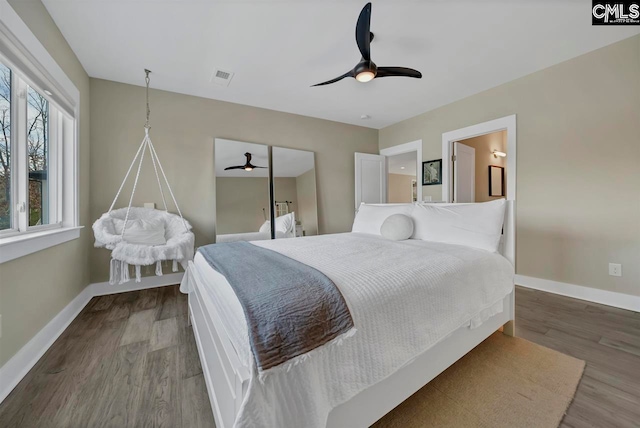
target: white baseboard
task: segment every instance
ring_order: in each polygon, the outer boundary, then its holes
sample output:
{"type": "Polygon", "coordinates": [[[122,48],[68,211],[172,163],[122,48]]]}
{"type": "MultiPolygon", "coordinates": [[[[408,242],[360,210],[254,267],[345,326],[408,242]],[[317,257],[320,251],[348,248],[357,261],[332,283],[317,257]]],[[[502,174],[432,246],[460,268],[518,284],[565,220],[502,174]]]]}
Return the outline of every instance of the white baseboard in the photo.
{"type": "Polygon", "coordinates": [[[7,362],[0,369],[0,404],[4,400],[77,316],[93,297],[171,285],[180,283],[184,273],[180,272],[157,276],[143,277],[141,283],[136,283],[134,279],[127,283],[111,285],[107,282],[90,284],[79,294],[7,362]]]}
{"type": "Polygon", "coordinates": [[[90,286],[88,286],[79,294],[42,329],[7,362],[0,369],[0,403],[4,400],[15,387],[44,354],[92,298],[91,290],[90,286]]]}
{"type": "Polygon", "coordinates": [[[599,289],[583,286],[560,282],[521,275],[516,275],[515,280],[516,284],[524,287],[552,293],[600,304],[638,312],[640,312],[640,296],[635,296],[627,294],[599,289]]]}
{"type": "Polygon", "coordinates": [[[134,279],[124,284],[109,284],[109,282],[94,283],[90,284],[93,296],[97,296],[121,293],[125,292],[134,291],[171,285],[178,284],[182,281],[183,272],[179,272],[157,276],[150,276],[142,277],[140,283],[136,283],[134,279]]]}

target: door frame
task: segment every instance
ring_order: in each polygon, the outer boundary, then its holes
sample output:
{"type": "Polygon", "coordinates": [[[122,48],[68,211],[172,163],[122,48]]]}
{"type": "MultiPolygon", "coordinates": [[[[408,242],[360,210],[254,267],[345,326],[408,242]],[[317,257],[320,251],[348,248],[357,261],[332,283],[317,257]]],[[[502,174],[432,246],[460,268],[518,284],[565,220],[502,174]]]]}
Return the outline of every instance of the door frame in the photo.
{"type": "Polygon", "coordinates": [[[451,202],[452,192],[451,188],[453,168],[451,167],[454,142],[482,135],[505,130],[507,131],[507,184],[506,199],[511,200],[516,200],[516,114],[492,120],[447,132],[442,134],[442,157],[444,161],[442,163],[442,200],[445,202],[451,202]]]}
{"type": "MultiPolygon", "coordinates": [[[[417,202],[422,202],[423,198],[422,191],[422,172],[421,168],[422,164],[422,139],[413,141],[379,150],[379,154],[387,157],[412,152],[416,152],[416,169],[417,191],[417,202]]],[[[388,168],[388,159],[387,162],[387,174],[389,173],[388,168]]]]}

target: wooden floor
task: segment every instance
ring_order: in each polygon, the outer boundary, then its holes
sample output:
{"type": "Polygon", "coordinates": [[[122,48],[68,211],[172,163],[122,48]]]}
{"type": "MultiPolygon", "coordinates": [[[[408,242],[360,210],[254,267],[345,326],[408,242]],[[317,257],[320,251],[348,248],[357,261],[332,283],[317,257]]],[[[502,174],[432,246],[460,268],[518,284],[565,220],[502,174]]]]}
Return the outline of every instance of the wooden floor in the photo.
{"type": "Polygon", "coordinates": [[[533,290],[518,287],[516,295],[516,334],[520,337],[586,361],[585,371],[573,402],[561,424],[562,428],[640,427],[640,313],[633,312],[533,290]]]}
{"type": "Polygon", "coordinates": [[[166,287],[94,298],[54,344],[44,356],[0,406],[0,427],[170,427],[213,427],[214,423],[192,330],[187,324],[187,298],[174,286],[166,287]]]}
{"type": "MultiPolygon", "coordinates": [[[[176,286],[94,298],[39,362],[0,406],[0,427],[210,427],[214,425],[192,331],[187,325],[186,298],[176,286]]],[[[518,287],[516,295],[517,335],[532,341],[587,361],[586,369],[575,399],[562,423],[562,428],[597,427],[640,427],[640,314],[518,287]]]]}

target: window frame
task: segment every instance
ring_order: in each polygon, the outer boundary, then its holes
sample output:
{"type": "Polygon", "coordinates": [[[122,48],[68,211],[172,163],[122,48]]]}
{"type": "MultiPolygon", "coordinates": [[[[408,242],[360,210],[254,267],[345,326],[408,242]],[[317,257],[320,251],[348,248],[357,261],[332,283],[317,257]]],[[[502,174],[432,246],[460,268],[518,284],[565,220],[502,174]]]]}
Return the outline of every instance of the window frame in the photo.
{"type": "Polygon", "coordinates": [[[0,239],[7,237],[46,230],[62,228],[62,214],[59,201],[64,199],[64,187],[61,182],[62,178],[60,174],[63,144],[59,144],[65,139],[62,113],[55,103],[45,94],[43,90],[30,84],[0,52],[0,62],[11,70],[11,132],[10,136],[11,192],[11,227],[0,231],[0,239]],[[49,109],[48,128],[48,159],[47,163],[48,209],[49,223],[31,226],[29,222],[29,164],[27,128],[28,122],[28,88],[34,90],[47,100],[49,109]]]}
{"type": "Polygon", "coordinates": [[[0,0],[0,61],[12,70],[11,131],[11,191],[12,221],[11,228],[0,231],[0,264],[70,240],[79,238],[82,227],[79,223],[78,150],[80,107],[80,92],[6,0],[0,0]],[[48,192],[51,197],[48,208],[50,224],[29,226],[28,201],[29,171],[27,147],[27,85],[36,91],[49,102],[49,132],[48,142],[49,158],[47,166],[48,192]],[[24,203],[24,213],[18,214],[17,208],[19,203],[24,203]]]}

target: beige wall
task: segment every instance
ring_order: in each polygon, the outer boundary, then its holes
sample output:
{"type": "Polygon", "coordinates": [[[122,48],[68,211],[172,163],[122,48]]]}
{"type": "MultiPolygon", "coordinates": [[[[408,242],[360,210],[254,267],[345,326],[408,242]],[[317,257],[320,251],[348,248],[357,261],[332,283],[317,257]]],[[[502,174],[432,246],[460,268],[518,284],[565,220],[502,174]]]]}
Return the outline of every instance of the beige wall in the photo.
{"type": "Polygon", "coordinates": [[[217,230],[218,234],[257,232],[265,220],[263,213],[264,208],[267,220],[269,216],[269,197],[268,178],[222,177],[217,177],[215,186],[217,202],[216,208],[217,230]]]}
{"type": "Polygon", "coordinates": [[[411,184],[412,180],[416,179],[417,176],[388,173],[388,203],[408,203],[412,202],[412,191],[411,184]]]}
{"type": "Polygon", "coordinates": [[[489,196],[488,166],[493,165],[505,167],[504,186],[506,192],[506,158],[496,157],[491,153],[495,150],[506,153],[506,130],[498,132],[487,134],[472,138],[461,140],[460,143],[467,145],[475,149],[475,202],[483,202],[503,198],[489,196]]]}
{"type": "Polygon", "coordinates": [[[274,195],[275,201],[281,202],[286,201],[292,202],[289,205],[289,212],[295,212],[297,219],[298,209],[298,200],[296,178],[294,177],[274,177],[274,195]]]}
{"type": "Polygon", "coordinates": [[[513,114],[517,115],[517,269],[519,274],[636,295],[640,295],[640,135],[637,130],[640,118],[640,36],[636,36],[603,48],[380,130],[379,143],[381,149],[422,138],[424,159],[441,158],[441,133],[513,114]],[[608,276],[608,262],[622,263],[624,276],[619,278],[608,276]]]}
{"type": "MultiPolygon", "coordinates": [[[[241,105],[157,90],[152,90],[150,95],[151,109],[151,136],[185,217],[194,225],[197,246],[212,242],[215,231],[215,177],[213,161],[214,137],[313,151],[315,155],[318,203],[318,227],[321,233],[349,231],[353,222],[354,178],[354,152],[378,153],[377,130],[241,105]]],[[[107,209],[119,186],[142,138],[145,112],[145,88],[97,79],[91,79],[91,218],[96,218],[107,209]]],[[[108,276],[108,250],[91,249],[91,282],[105,281],[108,276]]],[[[159,195],[152,174],[148,169],[133,201],[137,206],[146,201],[159,203],[159,195]]],[[[117,206],[127,205],[123,198],[117,206]]]]}
{"type": "Polygon", "coordinates": [[[317,235],[318,231],[317,206],[316,187],[316,174],[315,169],[312,169],[296,177],[296,189],[298,201],[298,209],[296,213],[296,220],[300,221],[303,227],[304,233],[308,236],[317,235]]]}
{"type": "Polygon", "coordinates": [[[89,268],[88,249],[92,244],[91,221],[89,215],[89,102],[90,85],[88,76],[44,7],[39,0],[22,1],[10,0],[8,1],[80,91],[80,136],[79,140],[80,172],[80,223],[86,227],[82,230],[80,239],[71,241],[0,265],[0,314],[2,314],[2,336],[0,340],[0,367],[4,364],[74,298],[80,293],[89,282],[89,268]]]}

